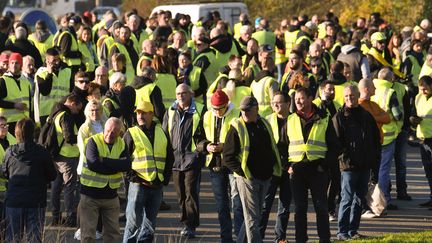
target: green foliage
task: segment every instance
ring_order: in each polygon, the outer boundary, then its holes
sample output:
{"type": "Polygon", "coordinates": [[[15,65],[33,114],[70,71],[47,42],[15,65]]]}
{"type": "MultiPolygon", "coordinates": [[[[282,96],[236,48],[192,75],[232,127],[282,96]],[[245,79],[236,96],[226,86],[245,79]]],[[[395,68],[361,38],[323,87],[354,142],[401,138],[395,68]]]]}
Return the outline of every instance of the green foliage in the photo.
{"type": "MultiPolygon", "coordinates": [[[[414,27],[422,19],[426,17],[432,18],[432,0],[331,0],[324,0],[320,1],[314,0],[294,0],[290,1],[282,0],[244,0],[248,7],[251,19],[258,17],[265,17],[271,21],[271,27],[275,28],[282,19],[304,14],[311,15],[316,14],[322,18],[329,10],[333,12],[338,16],[342,25],[347,26],[355,22],[357,17],[363,17],[368,18],[372,12],[380,12],[383,18],[393,26],[399,29],[405,26],[410,26],[414,27]]],[[[174,0],[123,0],[123,10],[128,10],[136,7],[141,15],[148,16],[153,8],[159,5],[167,4],[194,3],[198,3],[201,1],[193,0],[188,1],[174,0]]],[[[219,2],[217,1],[204,1],[207,2],[219,2]]]]}

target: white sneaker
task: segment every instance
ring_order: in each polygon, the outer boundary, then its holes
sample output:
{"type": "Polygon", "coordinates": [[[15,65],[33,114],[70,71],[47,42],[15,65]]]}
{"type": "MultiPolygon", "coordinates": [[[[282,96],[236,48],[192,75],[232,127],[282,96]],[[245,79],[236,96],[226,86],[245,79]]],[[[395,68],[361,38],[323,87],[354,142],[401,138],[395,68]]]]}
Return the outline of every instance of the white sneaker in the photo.
{"type": "Polygon", "coordinates": [[[74,234],[74,239],[80,241],[81,239],[81,233],[79,228],[74,234]]]}
{"type": "Polygon", "coordinates": [[[369,210],[366,211],[366,212],[362,214],[361,218],[366,219],[370,219],[379,217],[379,215],[377,215],[371,211],[369,210]]]}
{"type": "Polygon", "coordinates": [[[96,232],[96,240],[101,240],[103,238],[103,234],[101,232],[97,231],[96,232]]]}

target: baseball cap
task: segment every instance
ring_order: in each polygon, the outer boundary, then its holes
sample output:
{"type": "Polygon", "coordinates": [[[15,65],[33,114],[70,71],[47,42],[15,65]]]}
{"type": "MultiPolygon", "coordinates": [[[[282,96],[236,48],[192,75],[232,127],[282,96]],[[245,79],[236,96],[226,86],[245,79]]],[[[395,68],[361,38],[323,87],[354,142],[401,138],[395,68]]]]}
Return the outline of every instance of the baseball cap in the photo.
{"type": "Polygon", "coordinates": [[[252,96],[245,96],[241,101],[240,105],[240,109],[243,111],[248,111],[252,108],[259,105],[258,104],[257,99],[252,96]]]}
{"type": "Polygon", "coordinates": [[[379,41],[386,40],[386,35],[385,37],[384,33],[380,32],[377,32],[373,33],[371,37],[371,41],[379,41]]]}

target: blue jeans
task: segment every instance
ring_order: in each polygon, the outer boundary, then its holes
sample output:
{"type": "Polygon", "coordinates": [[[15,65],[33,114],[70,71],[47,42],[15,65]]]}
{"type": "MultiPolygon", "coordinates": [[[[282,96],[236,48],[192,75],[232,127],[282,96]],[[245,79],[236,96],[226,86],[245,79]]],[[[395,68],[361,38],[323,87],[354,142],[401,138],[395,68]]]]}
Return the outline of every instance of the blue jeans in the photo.
{"type": "Polygon", "coordinates": [[[275,227],[275,241],[284,240],[286,239],[286,232],[288,223],[289,215],[289,209],[291,201],[291,191],[290,187],[289,174],[284,170],[281,177],[277,177],[273,176],[267,193],[264,201],[263,210],[261,218],[261,222],[260,226],[261,236],[264,240],[265,236],[265,231],[267,227],[269,215],[270,214],[272,205],[278,188],[279,188],[279,198],[277,214],[276,222],[275,227]]]}
{"type": "Polygon", "coordinates": [[[220,172],[215,172],[212,170],[210,170],[210,176],[212,184],[212,189],[214,194],[220,227],[220,232],[221,242],[233,242],[232,235],[232,221],[230,211],[229,183],[229,176],[227,171],[223,170],[220,172]]]}
{"type": "Polygon", "coordinates": [[[399,195],[403,195],[407,193],[406,172],[406,161],[407,145],[408,131],[404,130],[401,130],[401,131],[396,139],[395,150],[394,155],[396,174],[396,186],[397,194],[399,195]]]}
{"type": "Polygon", "coordinates": [[[123,241],[125,243],[130,242],[152,242],[153,238],[153,234],[148,221],[150,221],[152,229],[156,229],[156,218],[162,199],[163,192],[162,187],[158,188],[152,188],[146,187],[138,183],[131,183],[129,184],[128,201],[126,211],[126,217],[127,221],[125,227],[123,241]],[[145,216],[148,220],[144,220],[145,216]]]}
{"type": "Polygon", "coordinates": [[[42,242],[42,233],[44,229],[45,215],[45,208],[19,208],[5,207],[5,217],[7,221],[6,234],[6,242],[20,242],[23,240],[26,242],[42,242]]]}
{"type": "Polygon", "coordinates": [[[370,174],[369,170],[365,171],[343,171],[341,174],[341,199],[338,216],[338,235],[349,236],[353,236],[357,233],[359,226],[361,217],[362,209],[362,200],[366,195],[368,188],[369,174],[370,174]]]}
{"type": "Polygon", "coordinates": [[[381,159],[379,171],[379,176],[378,181],[380,189],[382,190],[385,196],[387,203],[388,204],[389,204],[391,199],[390,190],[390,172],[392,165],[392,161],[394,156],[395,150],[395,140],[390,143],[382,146],[381,157],[381,159]]]}
{"type": "Polygon", "coordinates": [[[432,150],[432,142],[427,139],[423,145],[421,145],[420,150],[422,162],[426,177],[429,185],[430,191],[430,197],[432,201],[432,154],[431,148],[432,150]]]}
{"type": "Polygon", "coordinates": [[[233,174],[229,174],[229,178],[231,191],[231,197],[232,211],[234,215],[234,233],[237,237],[238,236],[244,222],[243,212],[242,205],[237,186],[236,180],[233,174]]]}

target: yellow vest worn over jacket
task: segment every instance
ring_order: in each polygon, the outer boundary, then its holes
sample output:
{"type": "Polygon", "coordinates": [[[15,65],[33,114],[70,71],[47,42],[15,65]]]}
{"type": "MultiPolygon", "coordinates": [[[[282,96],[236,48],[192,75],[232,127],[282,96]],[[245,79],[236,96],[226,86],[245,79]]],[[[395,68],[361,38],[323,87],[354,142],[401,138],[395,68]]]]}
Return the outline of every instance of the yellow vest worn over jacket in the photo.
{"type": "Polygon", "coordinates": [[[158,123],[155,127],[154,141],[153,146],[146,135],[140,128],[136,126],[128,129],[134,142],[135,148],[132,155],[132,169],[136,171],[138,176],[147,181],[150,182],[154,181],[157,177],[162,183],[164,180],[164,173],[166,161],[166,152],[168,144],[167,138],[162,128],[158,123]]]}
{"type": "MultiPolygon", "coordinates": [[[[411,79],[414,85],[414,86],[418,87],[418,83],[422,69],[422,67],[417,60],[417,58],[411,55],[408,55],[407,58],[409,58],[411,62],[412,66],[411,67],[410,73],[411,73],[412,77],[411,79]]],[[[432,69],[431,72],[432,74],[432,69]]]]}
{"type": "Polygon", "coordinates": [[[371,97],[371,100],[377,103],[382,109],[390,114],[392,118],[390,123],[382,125],[382,127],[384,138],[382,145],[386,145],[390,143],[396,139],[398,131],[397,123],[391,114],[390,107],[390,101],[391,97],[395,91],[392,87],[394,83],[384,80],[378,79],[374,79],[373,82],[376,88],[375,95],[371,97]]]}
{"type": "Polygon", "coordinates": [[[428,62],[425,62],[422,67],[419,75],[419,79],[424,76],[428,76],[432,77],[432,67],[431,67],[426,63],[428,62]]]}
{"type": "Polygon", "coordinates": [[[273,77],[267,76],[258,81],[254,80],[251,85],[251,88],[253,96],[257,99],[259,108],[258,112],[260,116],[265,117],[268,115],[272,113],[271,103],[270,90],[272,83],[277,82],[273,77]]]}
{"type": "Polygon", "coordinates": [[[83,41],[78,41],[78,44],[79,50],[82,54],[81,60],[83,64],[84,64],[86,68],[85,72],[94,72],[96,68],[96,60],[94,60],[94,58],[92,54],[92,52],[96,54],[96,51],[94,46],[92,43],[92,50],[89,49],[86,43],[82,42],[83,41]]]}
{"type": "MultiPolygon", "coordinates": [[[[86,160],[84,160],[82,172],[80,179],[81,184],[86,186],[96,188],[105,188],[108,184],[111,189],[115,189],[119,188],[122,180],[122,174],[121,172],[111,175],[106,175],[95,172],[89,169],[86,160]]],[[[99,133],[91,137],[94,141],[97,147],[100,157],[102,158],[119,159],[122,153],[125,148],[125,142],[121,138],[117,138],[110,152],[108,145],[104,141],[103,133],[99,133]]]]}
{"type": "Polygon", "coordinates": [[[228,79],[228,75],[221,73],[211,84],[208,88],[206,94],[207,103],[207,107],[211,107],[211,98],[213,94],[217,90],[219,81],[221,78],[225,78],[228,79]]]}
{"type": "MultiPolygon", "coordinates": [[[[207,111],[204,115],[203,121],[203,125],[206,137],[207,140],[213,143],[225,143],[225,139],[230,126],[232,120],[239,117],[240,112],[238,109],[234,108],[226,111],[227,112],[223,115],[221,128],[218,141],[215,141],[215,135],[216,121],[217,117],[213,115],[213,111],[207,111]]],[[[213,158],[213,153],[209,152],[209,153],[206,157],[206,166],[208,167],[213,158]]],[[[221,155],[222,157],[222,152],[221,155]]]]}
{"type": "Polygon", "coordinates": [[[319,159],[325,158],[327,150],[326,137],[326,133],[329,120],[329,117],[327,116],[314,123],[309,133],[307,140],[305,141],[302,131],[302,127],[300,117],[295,113],[288,116],[287,125],[290,129],[287,129],[287,133],[289,140],[288,155],[289,153],[289,162],[300,162],[306,157],[307,160],[312,161],[319,159]]]}
{"type": "Polygon", "coordinates": [[[284,33],[285,45],[285,54],[288,58],[291,51],[295,45],[297,40],[297,35],[298,37],[299,30],[296,30],[291,32],[287,31],[284,33]]]}
{"type": "MultiPolygon", "coordinates": [[[[63,142],[63,146],[62,144],[59,154],[60,155],[69,158],[78,158],[79,156],[79,149],[77,145],[78,144],[70,144],[66,142],[63,142]]],[[[61,121],[61,118],[65,115],[65,111],[62,111],[55,116],[54,123],[56,128],[58,145],[60,146],[61,145],[63,140],[64,140],[63,133],[60,121],[61,121]]],[[[77,136],[78,130],[75,124],[74,125],[74,135],[77,136]]]]}
{"type": "Polygon", "coordinates": [[[17,103],[23,103],[27,105],[28,110],[24,111],[20,111],[14,108],[10,109],[4,108],[0,108],[0,116],[6,117],[8,123],[16,122],[23,118],[29,118],[29,111],[31,108],[29,103],[30,95],[30,91],[31,89],[29,81],[24,78],[25,77],[20,77],[19,82],[19,87],[16,82],[13,78],[6,75],[1,76],[3,77],[5,83],[7,91],[7,96],[2,100],[17,103]]]}
{"type": "Polygon", "coordinates": [[[150,96],[156,86],[156,84],[154,83],[149,83],[140,88],[135,90],[136,94],[135,106],[138,106],[139,102],[142,101],[146,101],[151,103],[150,96]]]}
{"type": "Polygon", "coordinates": [[[40,42],[35,38],[33,34],[32,34],[28,36],[28,39],[33,42],[36,47],[41,55],[42,61],[45,61],[46,52],[49,48],[53,47],[53,36],[51,33],[49,36],[44,42],[40,42]]]}
{"type": "MultiPolygon", "coordinates": [[[[247,166],[247,164],[250,148],[250,144],[249,135],[244,121],[241,117],[235,119],[231,122],[231,126],[237,131],[239,138],[241,150],[238,156],[238,158],[241,164],[241,167],[244,173],[246,179],[254,179],[250,171],[247,166]]],[[[273,151],[277,160],[273,168],[273,176],[281,176],[282,173],[281,168],[281,164],[280,157],[273,135],[271,127],[266,120],[260,117],[260,118],[265,126],[269,134],[272,145],[273,151]]],[[[235,176],[239,176],[238,174],[234,173],[235,176]]]]}
{"type": "Polygon", "coordinates": [[[153,59],[150,57],[146,55],[141,55],[141,56],[138,61],[136,69],[136,72],[137,76],[142,76],[142,72],[141,67],[143,61],[146,60],[152,62],[153,59]]]}
{"type": "Polygon", "coordinates": [[[425,95],[421,94],[417,94],[415,98],[415,105],[417,113],[417,116],[422,118],[422,121],[417,126],[416,132],[416,136],[421,139],[432,138],[432,99],[429,97],[428,99],[425,95]]]}
{"type": "MultiPolygon", "coordinates": [[[[71,70],[70,68],[64,68],[59,71],[57,75],[54,72],[52,75],[52,87],[50,93],[46,96],[39,94],[39,116],[48,116],[51,112],[52,109],[55,105],[58,102],[64,97],[68,95],[70,86],[71,70]]],[[[47,75],[49,74],[47,70],[36,74],[38,76],[43,79],[46,79],[47,75]]]]}
{"type": "Polygon", "coordinates": [[[219,71],[219,65],[216,59],[216,54],[211,51],[209,52],[201,53],[196,56],[193,62],[194,67],[196,63],[202,56],[208,57],[207,58],[210,64],[204,72],[204,75],[206,78],[208,86],[211,85],[214,80],[218,77],[219,71]]]}
{"type": "MultiPolygon", "coordinates": [[[[74,35],[67,30],[65,30],[59,35],[57,43],[57,46],[60,46],[61,39],[66,35],[70,35],[71,41],[70,51],[79,51],[78,43],[74,35]]],[[[77,66],[81,65],[81,59],[79,58],[68,58],[61,54],[62,61],[68,65],[69,67],[73,66],[77,66]]]]}
{"type": "Polygon", "coordinates": [[[175,77],[173,74],[163,73],[156,73],[156,77],[155,84],[160,88],[162,96],[163,103],[166,109],[168,109],[173,103],[176,99],[176,94],[175,89],[176,91],[177,82],[175,77]]]}
{"type": "Polygon", "coordinates": [[[126,72],[125,74],[127,79],[126,84],[126,85],[130,85],[133,81],[135,77],[135,70],[132,64],[132,62],[129,53],[124,45],[118,42],[114,42],[110,47],[109,49],[109,53],[111,53],[112,48],[115,47],[117,48],[119,52],[125,55],[126,59],[126,65],[125,63],[126,68],[126,72]]]}

